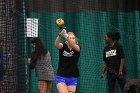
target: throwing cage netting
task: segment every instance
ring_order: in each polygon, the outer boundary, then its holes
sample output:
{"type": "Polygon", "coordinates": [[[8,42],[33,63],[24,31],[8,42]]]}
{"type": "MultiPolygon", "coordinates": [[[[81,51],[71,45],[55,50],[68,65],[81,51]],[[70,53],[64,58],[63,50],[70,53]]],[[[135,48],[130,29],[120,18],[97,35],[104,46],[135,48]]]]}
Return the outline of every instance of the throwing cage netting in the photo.
{"type": "Polygon", "coordinates": [[[24,27],[25,21],[24,23],[25,12],[23,12],[25,9],[24,3],[23,1],[9,0],[11,1],[1,0],[0,3],[0,39],[2,40],[3,44],[3,66],[0,67],[5,69],[2,70],[1,68],[1,74],[5,74],[0,76],[3,77],[3,80],[1,80],[0,91],[0,93],[27,93],[26,84],[27,84],[26,80],[27,81],[26,77],[27,77],[25,61],[26,54],[25,45],[24,27]]]}
{"type": "MultiPolygon", "coordinates": [[[[75,33],[78,39],[79,43],[81,47],[81,54],[78,66],[80,71],[80,76],[78,80],[77,93],[108,93],[107,80],[101,81],[101,74],[103,61],[102,55],[103,49],[105,45],[104,38],[106,32],[111,31],[120,31],[121,35],[120,43],[123,45],[125,54],[126,68],[127,75],[126,76],[127,80],[130,79],[140,78],[140,4],[139,0],[120,0],[116,1],[106,0],[8,0],[0,0],[0,39],[3,43],[3,62],[2,60],[4,70],[0,70],[1,74],[3,71],[3,80],[1,78],[0,93],[39,93],[38,90],[36,75],[34,70],[29,70],[27,63],[27,59],[32,51],[31,46],[31,42],[33,35],[27,36],[27,18],[34,19],[38,20],[37,24],[34,20],[30,22],[29,30],[36,29],[36,26],[38,26],[38,32],[37,36],[40,37],[44,44],[49,50],[51,54],[52,60],[52,64],[54,69],[55,75],[57,70],[58,62],[58,50],[55,48],[54,43],[59,30],[55,23],[56,19],[60,18],[64,19],[67,31],[71,31],[75,33]]],[[[58,93],[54,82],[52,88],[52,93],[58,93]]],[[[116,87],[116,93],[121,93],[118,85],[116,87]]]]}

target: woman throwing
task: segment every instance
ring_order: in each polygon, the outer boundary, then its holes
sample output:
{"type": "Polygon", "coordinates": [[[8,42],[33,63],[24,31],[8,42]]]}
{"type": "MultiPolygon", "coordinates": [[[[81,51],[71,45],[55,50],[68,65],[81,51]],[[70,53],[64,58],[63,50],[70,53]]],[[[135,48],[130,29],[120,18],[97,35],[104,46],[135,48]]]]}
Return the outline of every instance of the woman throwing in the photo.
{"type": "Polygon", "coordinates": [[[75,34],[72,32],[67,33],[65,29],[63,29],[59,34],[56,39],[55,41],[55,45],[56,47],[59,51],[59,63],[56,78],[55,76],[55,81],[57,89],[58,89],[59,93],[76,93],[77,79],[79,77],[79,73],[78,66],[77,66],[80,55],[80,46],[78,44],[75,34]],[[63,43],[61,43],[61,37],[64,37],[65,38],[65,42],[63,43]]]}

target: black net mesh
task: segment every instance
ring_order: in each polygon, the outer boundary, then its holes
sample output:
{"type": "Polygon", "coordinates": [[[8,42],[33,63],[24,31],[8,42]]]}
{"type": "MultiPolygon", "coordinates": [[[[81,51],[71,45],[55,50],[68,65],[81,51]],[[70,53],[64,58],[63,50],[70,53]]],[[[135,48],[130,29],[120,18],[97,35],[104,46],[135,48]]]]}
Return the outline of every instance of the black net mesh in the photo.
{"type": "Polygon", "coordinates": [[[1,25],[0,30],[1,30],[0,33],[1,36],[0,37],[3,42],[3,62],[4,74],[2,84],[3,86],[2,93],[16,93],[17,87],[17,60],[16,62],[17,58],[16,47],[17,38],[17,34],[16,21],[14,17],[15,16],[11,16],[11,10],[15,10],[15,1],[13,0],[9,1],[1,0],[0,3],[1,10],[0,13],[0,18],[1,22],[0,20],[1,25]]]}
{"type": "Polygon", "coordinates": [[[4,68],[3,73],[4,75],[0,76],[3,77],[3,80],[1,80],[1,91],[0,93],[19,93],[19,92],[22,88],[22,92],[20,92],[21,93],[26,93],[27,89],[24,88],[26,88],[25,85],[26,84],[25,79],[26,75],[25,70],[26,72],[25,65],[25,56],[26,52],[24,48],[26,44],[23,42],[25,42],[24,29],[24,18],[25,16],[23,11],[25,10],[24,7],[25,7],[23,1],[19,2],[18,2],[15,0],[5,1],[7,0],[1,0],[0,3],[0,39],[2,40],[3,44],[3,65],[2,67],[4,68]],[[22,50],[22,51],[19,50],[23,49],[22,50]],[[22,63],[22,67],[21,65],[22,63]]]}

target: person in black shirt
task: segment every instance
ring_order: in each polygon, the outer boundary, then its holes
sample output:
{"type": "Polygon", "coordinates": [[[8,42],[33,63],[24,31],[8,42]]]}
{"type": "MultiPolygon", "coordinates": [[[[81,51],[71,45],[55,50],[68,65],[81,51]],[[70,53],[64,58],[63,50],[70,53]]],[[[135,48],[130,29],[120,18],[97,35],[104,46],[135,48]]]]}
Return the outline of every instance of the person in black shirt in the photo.
{"type": "Polygon", "coordinates": [[[77,41],[76,38],[75,34],[72,32],[67,33],[65,29],[63,29],[59,34],[56,39],[55,41],[55,45],[56,47],[59,51],[59,63],[56,78],[55,76],[55,81],[57,89],[58,89],[59,93],[74,93],[76,92],[77,80],[78,76],[79,78],[79,73],[78,66],[77,66],[80,55],[80,46],[79,46],[77,41]],[[66,42],[65,43],[61,43],[60,38],[63,37],[64,37],[66,42]]]}
{"type": "Polygon", "coordinates": [[[122,46],[118,43],[118,41],[120,38],[120,33],[118,32],[107,32],[105,36],[105,40],[107,45],[106,46],[104,49],[103,54],[103,59],[104,63],[102,73],[101,78],[104,79],[104,74],[107,69],[107,76],[109,89],[109,93],[114,93],[115,91],[115,86],[116,80],[117,80],[120,86],[122,93],[123,91],[123,89],[126,81],[125,76],[124,60],[125,57],[124,54],[122,46]]]}

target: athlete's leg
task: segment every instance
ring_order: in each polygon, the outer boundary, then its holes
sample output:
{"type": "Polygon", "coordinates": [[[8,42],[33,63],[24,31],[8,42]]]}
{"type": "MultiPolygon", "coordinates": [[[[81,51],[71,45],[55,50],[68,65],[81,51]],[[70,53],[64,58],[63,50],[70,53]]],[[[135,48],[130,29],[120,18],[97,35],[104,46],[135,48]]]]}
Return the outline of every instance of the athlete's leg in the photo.
{"type": "Polygon", "coordinates": [[[122,92],[123,92],[123,91],[126,81],[125,77],[121,77],[123,78],[119,78],[117,79],[122,92]]]}
{"type": "Polygon", "coordinates": [[[108,81],[109,93],[114,93],[115,89],[115,87],[116,79],[112,79],[108,78],[108,81]]]}
{"type": "Polygon", "coordinates": [[[63,82],[61,82],[56,85],[56,86],[59,93],[68,93],[67,85],[63,82]]]}
{"type": "Polygon", "coordinates": [[[47,89],[46,91],[47,86],[46,81],[42,80],[39,80],[38,83],[39,93],[46,93],[47,89]]]}
{"type": "Polygon", "coordinates": [[[47,87],[46,91],[47,89],[47,92],[45,93],[51,93],[52,83],[52,81],[46,81],[47,87]]]}
{"type": "Polygon", "coordinates": [[[67,86],[65,80],[66,82],[66,78],[65,77],[57,76],[56,75],[55,80],[56,86],[59,93],[68,93],[67,86]]]}
{"type": "Polygon", "coordinates": [[[68,91],[70,91],[67,93],[76,93],[77,80],[77,78],[73,77],[71,78],[67,78],[66,82],[68,87],[68,91]]]}
{"type": "Polygon", "coordinates": [[[76,86],[68,86],[68,93],[76,93],[76,86]]]}

